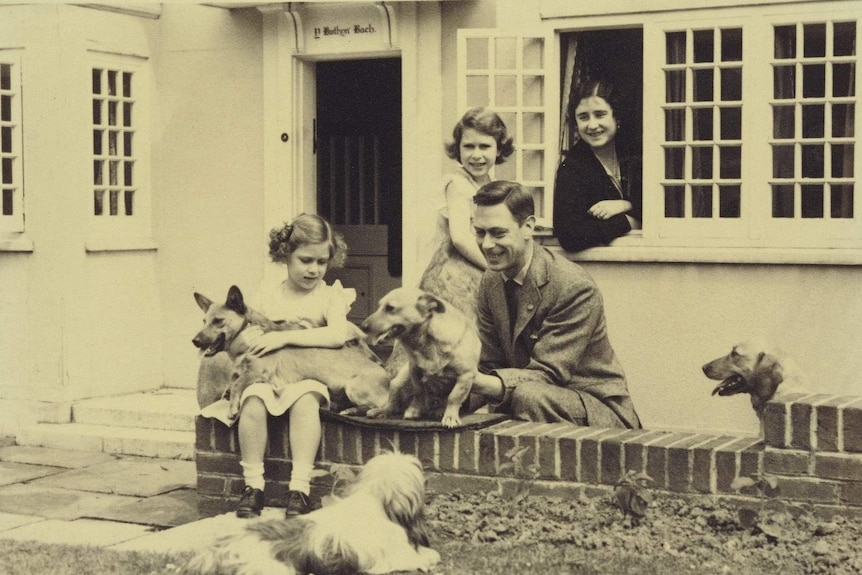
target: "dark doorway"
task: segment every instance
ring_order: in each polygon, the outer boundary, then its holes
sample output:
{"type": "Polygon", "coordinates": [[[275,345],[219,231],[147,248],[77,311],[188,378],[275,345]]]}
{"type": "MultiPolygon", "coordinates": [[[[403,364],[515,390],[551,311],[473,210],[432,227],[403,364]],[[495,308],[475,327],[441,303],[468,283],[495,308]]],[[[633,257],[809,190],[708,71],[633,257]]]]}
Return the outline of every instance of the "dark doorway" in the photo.
{"type": "Polygon", "coordinates": [[[401,60],[396,58],[317,62],[316,67],[316,109],[314,150],[317,169],[317,212],[326,218],[344,235],[349,247],[347,265],[343,268],[327,273],[327,281],[340,280],[345,286],[356,289],[357,298],[348,317],[357,323],[371,313],[383,295],[399,285],[402,272],[402,186],[401,60]]]}

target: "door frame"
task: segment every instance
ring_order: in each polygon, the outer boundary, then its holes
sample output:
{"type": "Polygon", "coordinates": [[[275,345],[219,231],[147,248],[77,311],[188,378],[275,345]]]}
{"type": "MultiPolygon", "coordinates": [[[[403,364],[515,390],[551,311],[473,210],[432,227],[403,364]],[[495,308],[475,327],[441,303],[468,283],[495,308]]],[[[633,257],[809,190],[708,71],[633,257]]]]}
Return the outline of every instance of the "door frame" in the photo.
{"type": "MultiPolygon", "coordinates": [[[[299,50],[305,43],[298,37],[307,34],[285,3],[259,9],[263,15],[263,40],[264,196],[263,237],[267,237],[270,229],[283,223],[285,215],[316,211],[316,174],[313,150],[314,120],[316,113],[316,61],[395,57],[401,58],[402,107],[402,231],[419,229],[427,218],[427,182],[439,182],[443,156],[442,145],[429,145],[443,140],[441,125],[442,107],[441,19],[439,3],[433,2],[403,2],[393,6],[398,32],[395,45],[374,50],[328,52],[311,54],[299,50]],[[436,82],[427,78],[441,78],[436,82]]],[[[416,233],[402,233],[403,285],[416,285],[423,270],[419,268],[419,240],[416,233]]],[[[265,264],[264,275],[266,279],[283,276],[283,268],[265,264]]],[[[316,4],[305,4],[306,9],[314,9],[316,4]]]]}

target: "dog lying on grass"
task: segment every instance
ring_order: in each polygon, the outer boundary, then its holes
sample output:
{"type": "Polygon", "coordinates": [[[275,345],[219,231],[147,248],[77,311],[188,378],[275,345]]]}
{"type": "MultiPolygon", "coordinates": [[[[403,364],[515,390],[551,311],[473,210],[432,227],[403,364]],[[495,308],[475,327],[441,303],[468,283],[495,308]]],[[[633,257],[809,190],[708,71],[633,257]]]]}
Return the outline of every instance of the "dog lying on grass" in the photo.
{"type": "Polygon", "coordinates": [[[396,453],[383,453],[371,459],[363,466],[355,483],[350,486],[346,496],[325,507],[289,520],[274,520],[245,523],[242,533],[224,536],[211,547],[190,560],[182,572],[188,575],[289,575],[313,573],[320,575],[358,573],[381,574],[397,571],[429,571],[440,561],[440,553],[430,548],[423,512],[425,500],[425,480],[420,461],[413,456],[396,453]]]}
{"type": "Polygon", "coordinates": [[[384,407],[368,410],[368,417],[403,417],[407,419],[439,419],[446,428],[460,425],[460,407],[468,397],[477,374],[481,345],[476,328],[460,311],[437,297],[417,289],[397,288],[381,298],[377,310],[362,323],[361,328],[376,344],[391,338],[396,339],[406,352],[409,360],[392,379],[388,402],[384,407]]]}
{"type": "Polygon", "coordinates": [[[778,395],[803,391],[804,387],[802,376],[794,361],[784,353],[763,343],[752,341],[747,341],[735,345],[727,355],[714,359],[701,367],[707,377],[721,382],[712,390],[712,395],[727,396],[743,393],[749,394],[754,411],[761,417],[766,403],[778,395]]]}
{"type": "Polygon", "coordinates": [[[263,382],[273,384],[276,388],[306,379],[321,381],[329,389],[333,406],[344,409],[349,413],[364,413],[367,409],[384,406],[388,400],[388,380],[384,368],[373,360],[377,358],[363,342],[349,344],[337,349],[305,347],[286,347],[259,357],[247,353],[255,333],[309,327],[271,321],[262,314],[247,307],[239,288],[231,286],[224,304],[215,304],[208,298],[198,293],[193,294],[196,301],[205,314],[204,326],[191,342],[208,358],[224,350],[232,362],[232,370],[227,383],[230,402],[229,417],[235,418],[239,410],[242,391],[252,383],[263,382]]]}

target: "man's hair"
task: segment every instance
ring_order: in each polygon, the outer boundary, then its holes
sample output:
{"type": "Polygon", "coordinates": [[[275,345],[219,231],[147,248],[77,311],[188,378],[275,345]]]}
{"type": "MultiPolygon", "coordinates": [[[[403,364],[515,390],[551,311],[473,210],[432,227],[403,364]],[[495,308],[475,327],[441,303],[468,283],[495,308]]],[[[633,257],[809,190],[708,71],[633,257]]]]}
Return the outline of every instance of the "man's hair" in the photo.
{"type": "Polygon", "coordinates": [[[478,206],[492,206],[504,203],[518,224],[522,225],[527,218],[535,214],[534,200],[530,192],[519,183],[502,180],[497,180],[484,185],[480,188],[473,198],[474,203],[478,206]]]}

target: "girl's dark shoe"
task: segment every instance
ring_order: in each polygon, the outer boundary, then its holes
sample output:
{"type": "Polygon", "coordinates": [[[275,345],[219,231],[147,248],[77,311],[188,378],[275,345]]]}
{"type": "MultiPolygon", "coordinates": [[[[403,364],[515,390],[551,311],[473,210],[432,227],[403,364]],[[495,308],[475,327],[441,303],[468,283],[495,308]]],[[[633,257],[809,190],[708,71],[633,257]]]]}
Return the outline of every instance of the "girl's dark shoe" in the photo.
{"type": "Polygon", "coordinates": [[[294,491],[292,490],[288,492],[288,496],[285,515],[286,518],[290,518],[306,514],[311,510],[309,496],[299,491],[294,491]]]}
{"type": "Polygon", "coordinates": [[[259,517],[264,506],[264,494],[262,490],[246,486],[242,493],[242,495],[236,510],[237,517],[244,518],[259,517]]]}

